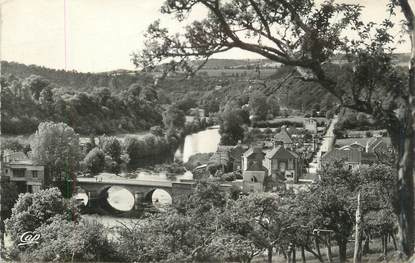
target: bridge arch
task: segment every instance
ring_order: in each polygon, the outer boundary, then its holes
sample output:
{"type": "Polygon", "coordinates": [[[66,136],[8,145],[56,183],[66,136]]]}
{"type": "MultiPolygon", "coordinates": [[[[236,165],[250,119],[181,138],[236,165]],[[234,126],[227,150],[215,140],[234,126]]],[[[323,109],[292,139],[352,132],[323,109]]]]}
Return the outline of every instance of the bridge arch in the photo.
{"type": "Polygon", "coordinates": [[[88,191],[80,186],[77,186],[76,191],[75,199],[81,204],[84,204],[82,205],[87,206],[89,204],[90,200],[90,196],[88,195],[88,191]]]}
{"type": "Polygon", "coordinates": [[[134,191],[128,187],[124,186],[116,185],[107,185],[100,188],[97,192],[97,197],[99,202],[104,202],[106,203],[100,203],[113,209],[120,212],[127,212],[133,210],[136,204],[136,200],[134,191]]]}
{"type": "Polygon", "coordinates": [[[169,189],[158,188],[154,188],[149,191],[145,193],[143,200],[144,202],[156,205],[156,204],[165,205],[171,205],[173,201],[172,191],[169,189]]]}

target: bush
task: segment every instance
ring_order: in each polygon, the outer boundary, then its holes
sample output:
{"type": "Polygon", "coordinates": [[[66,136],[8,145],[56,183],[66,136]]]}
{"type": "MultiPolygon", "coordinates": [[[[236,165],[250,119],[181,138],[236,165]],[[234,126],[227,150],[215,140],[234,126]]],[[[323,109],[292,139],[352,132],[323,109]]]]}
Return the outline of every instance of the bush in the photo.
{"type": "Polygon", "coordinates": [[[21,140],[14,138],[9,138],[11,139],[6,139],[2,140],[2,149],[7,149],[16,152],[21,151],[25,153],[29,152],[30,150],[30,145],[21,141],[21,140]]]}
{"type": "Polygon", "coordinates": [[[192,170],[197,167],[203,164],[207,164],[213,154],[214,153],[197,153],[197,154],[190,156],[188,160],[185,164],[185,166],[188,170],[192,170]]]}
{"type": "Polygon", "coordinates": [[[233,173],[227,173],[222,175],[221,174],[221,179],[224,181],[230,182],[235,180],[236,178],[235,174],[233,173]]]}
{"type": "Polygon", "coordinates": [[[130,164],[133,163],[139,162],[141,159],[163,155],[169,154],[175,145],[172,145],[168,140],[163,137],[155,136],[151,134],[144,137],[145,138],[140,138],[133,136],[126,136],[124,143],[124,148],[128,154],[130,159],[130,164]]]}
{"type": "Polygon", "coordinates": [[[104,152],[100,149],[96,147],[90,151],[86,156],[83,161],[83,165],[84,165],[87,171],[93,175],[97,174],[103,171],[106,165],[106,157],[104,152]]]}

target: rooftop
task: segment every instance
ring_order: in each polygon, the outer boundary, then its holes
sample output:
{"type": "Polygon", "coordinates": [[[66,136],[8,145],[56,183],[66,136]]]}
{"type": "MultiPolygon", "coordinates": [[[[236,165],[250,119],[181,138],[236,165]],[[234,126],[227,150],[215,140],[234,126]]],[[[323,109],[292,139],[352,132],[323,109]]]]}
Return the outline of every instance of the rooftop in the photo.
{"type": "Polygon", "coordinates": [[[274,136],[274,141],[279,141],[284,143],[285,144],[292,144],[293,142],[290,136],[285,128],[282,128],[281,131],[274,136]]]}

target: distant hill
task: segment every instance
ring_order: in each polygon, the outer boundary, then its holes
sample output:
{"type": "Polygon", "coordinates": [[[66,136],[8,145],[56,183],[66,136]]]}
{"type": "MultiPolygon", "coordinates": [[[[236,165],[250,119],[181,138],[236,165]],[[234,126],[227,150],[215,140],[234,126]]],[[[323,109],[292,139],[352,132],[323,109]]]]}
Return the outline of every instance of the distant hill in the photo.
{"type": "Polygon", "coordinates": [[[254,68],[258,65],[262,68],[271,67],[275,68],[281,65],[278,63],[272,61],[268,59],[210,59],[205,65],[202,69],[239,69],[243,68],[247,69],[250,68],[254,68]]]}
{"type": "Polygon", "coordinates": [[[145,85],[153,81],[152,77],[144,74],[140,74],[134,71],[122,70],[117,70],[109,72],[97,73],[84,73],[73,71],[58,70],[35,65],[29,65],[13,62],[2,61],[1,64],[2,70],[2,74],[10,74],[23,79],[33,75],[41,76],[58,85],[64,88],[74,88],[79,91],[89,91],[96,87],[108,87],[114,90],[121,90],[129,86],[134,83],[138,83],[145,85]]]}
{"type": "MultiPolygon", "coordinates": [[[[175,74],[161,81],[154,87],[154,74],[142,73],[132,70],[119,69],[107,72],[97,73],[82,73],[74,71],[57,70],[35,65],[28,65],[12,62],[2,61],[2,74],[11,74],[23,79],[33,75],[39,75],[58,85],[64,90],[91,92],[94,87],[108,87],[112,92],[117,93],[125,90],[133,84],[138,84],[142,86],[150,86],[155,88],[162,99],[160,103],[166,104],[180,100],[185,96],[193,97],[201,106],[211,100],[216,100],[222,104],[239,94],[245,94],[250,92],[249,87],[259,88],[252,84],[257,78],[278,80],[283,79],[289,74],[289,67],[285,67],[266,59],[210,59],[196,77],[187,80],[183,75],[175,74]],[[260,68],[260,75],[256,69],[258,64],[260,68]]],[[[301,110],[305,110],[315,103],[331,106],[337,102],[333,97],[314,83],[306,83],[298,79],[291,79],[285,83],[274,94],[280,97],[282,105],[301,110]]],[[[402,66],[406,65],[410,54],[400,53],[395,55],[395,64],[402,66]]],[[[342,55],[338,55],[331,61],[336,64],[342,64],[346,61],[342,55]]],[[[201,63],[200,60],[193,63],[201,63]]]]}

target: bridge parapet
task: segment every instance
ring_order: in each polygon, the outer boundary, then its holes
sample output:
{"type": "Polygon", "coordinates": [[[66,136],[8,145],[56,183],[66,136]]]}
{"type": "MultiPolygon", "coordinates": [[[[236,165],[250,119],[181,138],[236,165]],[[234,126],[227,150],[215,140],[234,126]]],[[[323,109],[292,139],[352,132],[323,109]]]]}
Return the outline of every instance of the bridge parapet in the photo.
{"type": "MultiPolygon", "coordinates": [[[[188,197],[193,191],[196,186],[196,181],[179,181],[175,182],[167,181],[157,181],[126,179],[111,179],[97,180],[94,178],[78,178],[78,182],[77,185],[83,189],[87,194],[90,200],[97,200],[105,196],[105,192],[112,186],[119,186],[129,191],[134,196],[135,204],[135,208],[139,206],[140,203],[151,202],[151,194],[157,189],[162,189],[169,193],[172,199],[172,203],[176,203],[179,199],[188,197]]],[[[221,188],[226,191],[230,191],[232,185],[222,183],[221,188]]]]}

